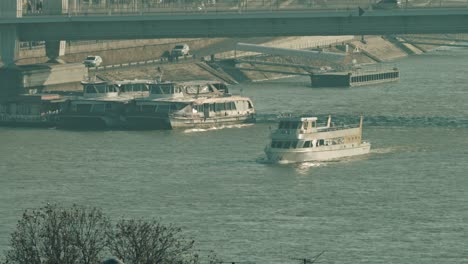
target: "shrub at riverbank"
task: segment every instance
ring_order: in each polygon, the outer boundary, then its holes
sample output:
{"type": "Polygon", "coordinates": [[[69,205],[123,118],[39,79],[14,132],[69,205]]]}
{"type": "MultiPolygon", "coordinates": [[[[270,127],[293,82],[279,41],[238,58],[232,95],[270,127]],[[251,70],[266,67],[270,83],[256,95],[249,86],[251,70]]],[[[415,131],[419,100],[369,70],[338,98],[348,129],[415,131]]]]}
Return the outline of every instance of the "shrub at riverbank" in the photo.
{"type": "MultiPolygon", "coordinates": [[[[100,263],[105,257],[114,256],[126,263],[138,264],[143,263],[166,263],[195,264],[199,263],[199,257],[194,248],[195,241],[184,237],[182,229],[173,225],[165,225],[156,220],[132,219],[121,219],[113,224],[100,208],[91,208],[75,205],[68,207],[62,207],[56,204],[48,204],[41,208],[33,210],[26,210],[18,222],[16,229],[11,235],[10,248],[5,255],[3,264],[44,264],[49,263],[72,264],[80,263],[87,264],[93,264],[100,263]]],[[[216,258],[212,254],[211,262],[216,258]]]]}

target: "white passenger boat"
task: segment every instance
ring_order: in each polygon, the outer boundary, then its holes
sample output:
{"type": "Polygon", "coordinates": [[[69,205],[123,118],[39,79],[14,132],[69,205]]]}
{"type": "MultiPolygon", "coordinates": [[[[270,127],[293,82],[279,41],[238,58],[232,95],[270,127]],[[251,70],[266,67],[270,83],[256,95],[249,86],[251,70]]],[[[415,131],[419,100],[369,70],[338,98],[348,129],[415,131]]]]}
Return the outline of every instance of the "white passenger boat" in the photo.
{"type": "Polygon", "coordinates": [[[232,124],[251,123],[255,121],[255,112],[252,101],[248,97],[229,95],[226,85],[220,82],[204,81],[176,82],[168,82],[154,83],[150,85],[150,96],[136,99],[127,107],[125,118],[127,127],[131,129],[164,129],[187,128],[206,128],[232,124]]]}
{"type": "Polygon", "coordinates": [[[322,126],[317,125],[317,117],[285,117],[280,119],[278,129],[272,131],[270,144],[266,146],[265,151],[268,161],[282,164],[312,161],[319,161],[335,159],[350,156],[360,155],[369,153],[371,144],[367,142],[362,142],[362,116],[358,125],[344,126],[334,126],[331,122],[330,116],[326,125],[322,126]]]}
{"type": "Polygon", "coordinates": [[[149,96],[149,84],[155,81],[145,80],[128,80],[126,81],[117,81],[113,82],[105,81],[83,81],[83,96],[69,100],[59,116],[58,126],[64,128],[113,128],[122,127],[125,121],[123,117],[126,104],[135,98],[149,96]]]}

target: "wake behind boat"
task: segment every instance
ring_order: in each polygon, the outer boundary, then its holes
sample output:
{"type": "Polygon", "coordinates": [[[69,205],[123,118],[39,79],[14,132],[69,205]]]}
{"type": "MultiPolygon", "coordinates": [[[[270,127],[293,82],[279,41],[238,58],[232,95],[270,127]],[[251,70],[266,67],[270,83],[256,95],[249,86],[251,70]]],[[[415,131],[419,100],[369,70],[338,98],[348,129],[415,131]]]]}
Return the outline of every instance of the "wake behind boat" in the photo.
{"type": "Polygon", "coordinates": [[[362,142],[362,128],[363,118],[361,117],[359,125],[345,126],[333,126],[331,122],[331,117],[328,118],[328,123],[324,126],[317,126],[317,117],[285,117],[280,119],[278,128],[271,133],[271,140],[270,144],[266,146],[265,151],[268,161],[282,164],[312,161],[320,161],[365,154],[369,153],[371,144],[367,142],[362,142]]]}

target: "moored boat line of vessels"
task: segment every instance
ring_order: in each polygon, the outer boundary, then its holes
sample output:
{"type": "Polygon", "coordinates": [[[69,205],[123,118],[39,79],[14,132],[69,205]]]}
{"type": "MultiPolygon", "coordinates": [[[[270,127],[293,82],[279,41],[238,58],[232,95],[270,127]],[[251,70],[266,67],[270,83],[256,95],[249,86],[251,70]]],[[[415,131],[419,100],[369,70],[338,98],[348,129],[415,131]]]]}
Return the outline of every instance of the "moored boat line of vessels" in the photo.
{"type": "Polygon", "coordinates": [[[59,116],[57,126],[64,128],[112,128],[121,127],[125,121],[123,115],[126,105],[136,98],[147,96],[149,95],[149,85],[153,81],[145,80],[134,80],[132,81],[111,82],[105,81],[82,81],[83,91],[83,95],[75,98],[68,99],[62,106],[59,116]]]}
{"type": "Polygon", "coordinates": [[[59,116],[57,126],[63,128],[117,128],[142,129],[204,128],[228,124],[251,123],[255,121],[255,111],[252,101],[247,97],[232,95],[228,92],[227,86],[223,82],[207,81],[173,82],[162,82],[147,80],[131,80],[133,81],[115,82],[98,81],[88,82],[82,82],[83,88],[83,96],[67,100],[59,116]]]}
{"type": "MultiPolygon", "coordinates": [[[[214,81],[164,82],[152,80],[129,80],[116,82],[112,81],[82,81],[83,95],[61,98],[50,96],[22,96],[23,99],[0,104],[0,124],[12,124],[55,125],[60,128],[105,128],[150,129],[207,128],[229,125],[255,122],[256,114],[251,98],[230,94],[225,83],[214,81]]],[[[328,160],[351,156],[366,154],[370,152],[370,143],[362,141],[362,116],[359,125],[336,126],[331,123],[331,116],[325,125],[317,124],[317,117],[302,117],[284,116],[280,118],[278,128],[271,133],[271,141],[264,149],[268,161],[281,164],[328,160]]]]}

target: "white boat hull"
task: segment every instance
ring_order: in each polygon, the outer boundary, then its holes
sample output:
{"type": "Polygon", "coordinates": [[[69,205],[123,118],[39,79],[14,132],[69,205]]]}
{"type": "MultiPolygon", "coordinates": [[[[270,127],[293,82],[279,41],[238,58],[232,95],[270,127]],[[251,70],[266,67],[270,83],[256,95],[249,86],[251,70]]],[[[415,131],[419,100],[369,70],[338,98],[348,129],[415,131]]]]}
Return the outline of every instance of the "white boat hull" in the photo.
{"type": "Polygon", "coordinates": [[[337,159],[345,157],[360,155],[366,154],[370,152],[371,144],[366,142],[359,144],[348,144],[328,146],[305,149],[306,148],[296,149],[286,149],[266,147],[265,151],[268,160],[273,163],[284,164],[305,162],[312,161],[323,161],[337,159]]]}
{"type": "Polygon", "coordinates": [[[248,115],[236,116],[212,117],[208,118],[170,118],[170,123],[172,128],[208,128],[221,126],[226,125],[240,124],[247,123],[255,123],[255,116],[251,114],[248,115]]]}

